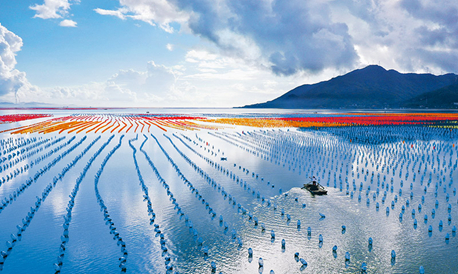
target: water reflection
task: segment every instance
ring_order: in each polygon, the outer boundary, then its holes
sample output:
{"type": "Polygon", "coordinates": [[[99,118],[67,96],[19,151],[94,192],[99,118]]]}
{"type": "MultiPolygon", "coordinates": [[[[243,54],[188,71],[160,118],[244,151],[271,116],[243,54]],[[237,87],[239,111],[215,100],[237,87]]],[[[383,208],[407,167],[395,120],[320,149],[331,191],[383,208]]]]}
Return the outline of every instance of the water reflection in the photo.
{"type": "MultiPolygon", "coordinates": [[[[456,188],[454,183],[458,178],[455,171],[456,153],[452,146],[453,141],[417,140],[415,144],[422,148],[413,150],[398,140],[373,144],[348,142],[332,133],[308,131],[304,133],[281,131],[257,132],[255,138],[245,133],[252,130],[242,127],[224,130],[221,134],[205,132],[166,132],[176,147],[157,128],[153,133],[181,173],[172,164],[158,144],[149,137],[143,146],[168,187],[154,173],[145,157],[138,152],[138,163],[156,218],[152,225],[143,190],[139,182],[130,147],[125,142],[108,162],[98,187],[113,220],[129,251],[126,267],[131,273],[164,273],[170,265],[179,273],[292,273],[310,272],[351,273],[365,271],[372,273],[404,273],[457,271],[458,260],[444,255],[456,253],[456,188]],[[328,196],[314,196],[300,188],[310,175],[318,176],[322,184],[328,186],[328,196]],[[183,152],[189,159],[184,158],[176,148],[183,152]],[[221,160],[222,150],[227,161],[221,160]]],[[[96,161],[81,186],[80,194],[75,202],[75,216],[72,221],[68,251],[64,265],[72,273],[100,273],[118,268],[119,249],[106,227],[96,202],[93,186],[93,177],[101,162],[96,161]]],[[[62,216],[76,178],[97,147],[61,181],[46,200],[27,231],[15,245],[4,266],[3,273],[24,273],[44,261],[46,266],[38,269],[43,272],[50,272],[58,254],[59,238],[62,232],[62,216]],[[23,264],[24,258],[29,259],[29,266],[23,264]]],[[[21,198],[0,214],[0,237],[12,245],[14,240],[11,235],[47,184],[68,163],[60,163],[30,187],[21,198]]],[[[26,178],[40,169],[42,165],[33,168],[0,187],[0,199],[4,199],[26,178]]],[[[133,146],[138,150],[144,137],[140,136],[133,146]]],[[[67,157],[72,160],[76,153],[67,157]]],[[[127,139],[136,137],[128,134],[127,139]]]]}

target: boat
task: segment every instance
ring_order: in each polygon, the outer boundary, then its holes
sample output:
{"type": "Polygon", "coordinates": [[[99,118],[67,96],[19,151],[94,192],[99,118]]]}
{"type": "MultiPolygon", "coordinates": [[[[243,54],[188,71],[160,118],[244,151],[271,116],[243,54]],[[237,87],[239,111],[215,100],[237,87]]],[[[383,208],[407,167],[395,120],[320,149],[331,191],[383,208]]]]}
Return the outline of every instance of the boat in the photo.
{"type": "Polygon", "coordinates": [[[307,190],[313,194],[314,195],[325,195],[327,194],[327,190],[321,185],[318,183],[315,177],[312,177],[310,183],[304,184],[304,186],[302,188],[307,190]]]}
{"type": "Polygon", "coordinates": [[[221,161],[227,161],[227,157],[221,157],[221,161]]]}

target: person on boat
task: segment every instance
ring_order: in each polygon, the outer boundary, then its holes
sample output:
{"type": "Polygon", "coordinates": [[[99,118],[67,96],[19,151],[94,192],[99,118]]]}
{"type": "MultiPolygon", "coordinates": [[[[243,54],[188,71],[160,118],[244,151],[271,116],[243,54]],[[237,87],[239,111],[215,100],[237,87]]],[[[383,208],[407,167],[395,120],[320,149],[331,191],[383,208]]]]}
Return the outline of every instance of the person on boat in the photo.
{"type": "Polygon", "coordinates": [[[317,183],[315,179],[312,180],[312,185],[310,187],[311,190],[318,190],[318,188],[317,183]]]}

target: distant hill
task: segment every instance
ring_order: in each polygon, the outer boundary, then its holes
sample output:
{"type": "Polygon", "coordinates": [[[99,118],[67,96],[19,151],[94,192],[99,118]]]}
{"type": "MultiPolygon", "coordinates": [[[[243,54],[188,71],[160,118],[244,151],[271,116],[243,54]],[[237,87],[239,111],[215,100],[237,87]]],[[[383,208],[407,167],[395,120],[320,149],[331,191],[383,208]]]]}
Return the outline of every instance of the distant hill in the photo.
{"type": "MultiPolygon", "coordinates": [[[[451,105],[445,102],[448,99],[446,94],[453,93],[453,88],[458,82],[458,76],[452,73],[438,76],[430,74],[400,73],[394,70],[385,70],[382,66],[371,65],[361,69],[355,70],[347,74],[314,84],[308,84],[297,87],[277,98],[268,102],[244,106],[247,108],[334,108],[389,108],[410,107],[420,106],[422,98],[435,98],[440,89],[450,86],[450,90],[447,91],[443,90],[440,96],[443,99],[437,99],[436,105],[453,107],[453,102],[451,105]],[[423,95],[427,97],[420,97],[423,95]]],[[[427,99],[429,104],[431,99],[427,99]]]]}
{"type": "Polygon", "coordinates": [[[21,108],[53,108],[57,106],[53,104],[43,103],[34,102],[20,103],[4,102],[0,101],[0,108],[12,108],[10,109],[16,108],[20,109],[21,108]]]}
{"type": "Polygon", "coordinates": [[[458,108],[458,83],[457,83],[433,91],[424,93],[409,100],[405,102],[404,106],[410,108],[423,108],[425,107],[433,109],[439,109],[458,108]]]}

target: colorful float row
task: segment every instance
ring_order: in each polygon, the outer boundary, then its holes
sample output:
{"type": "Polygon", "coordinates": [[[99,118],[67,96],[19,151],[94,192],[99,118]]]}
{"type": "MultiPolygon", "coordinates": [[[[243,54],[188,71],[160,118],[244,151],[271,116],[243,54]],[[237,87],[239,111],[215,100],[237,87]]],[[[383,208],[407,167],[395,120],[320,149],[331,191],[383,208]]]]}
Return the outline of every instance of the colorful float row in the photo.
{"type": "Polygon", "coordinates": [[[41,133],[50,133],[55,132],[60,133],[107,133],[150,132],[151,126],[156,127],[164,131],[168,128],[183,130],[208,129],[216,129],[219,127],[204,125],[193,122],[193,120],[201,120],[201,117],[193,117],[175,116],[159,117],[147,115],[75,115],[56,118],[30,125],[0,131],[0,133],[8,132],[12,134],[41,133]]]}
{"type": "Polygon", "coordinates": [[[26,120],[41,118],[51,117],[53,115],[43,114],[13,114],[11,115],[1,115],[0,118],[0,124],[2,124],[18,122],[26,120]]]}
{"type": "MultiPolygon", "coordinates": [[[[356,113],[321,115],[317,117],[307,117],[245,118],[241,117],[221,118],[209,118],[194,116],[160,115],[148,114],[128,114],[124,115],[104,114],[83,114],[55,118],[25,126],[0,131],[0,133],[8,132],[12,134],[39,133],[49,133],[53,132],[62,133],[126,133],[130,132],[141,133],[150,132],[152,126],[167,132],[167,129],[190,130],[202,129],[215,130],[222,127],[217,125],[223,125],[246,126],[262,128],[282,128],[287,127],[308,128],[359,126],[415,125],[451,128],[451,130],[457,128],[458,114],[450,113],[356,113]]],[[[9,123],[29,119],[51,117],[51,115],[37,114],[31,115],[23,114],[0,116],[0,123],[9,123]]]]}
{"type": "Polygon", "coordinates": [[[412,114],[402,113],[376,114],[362,113],[360,114],[344,114],[317,117],[295,117],[273,118],[234,118],[208,119],[204,121],[208,122],[244,126],[265,128],[290,127],[299,127],[303,128],[314,127],[330,127],[353,126],[368,126],[391,125],[425,125],[455,128],[458,120],[458,114],[442,113],[420,113],[412,114]]]}

